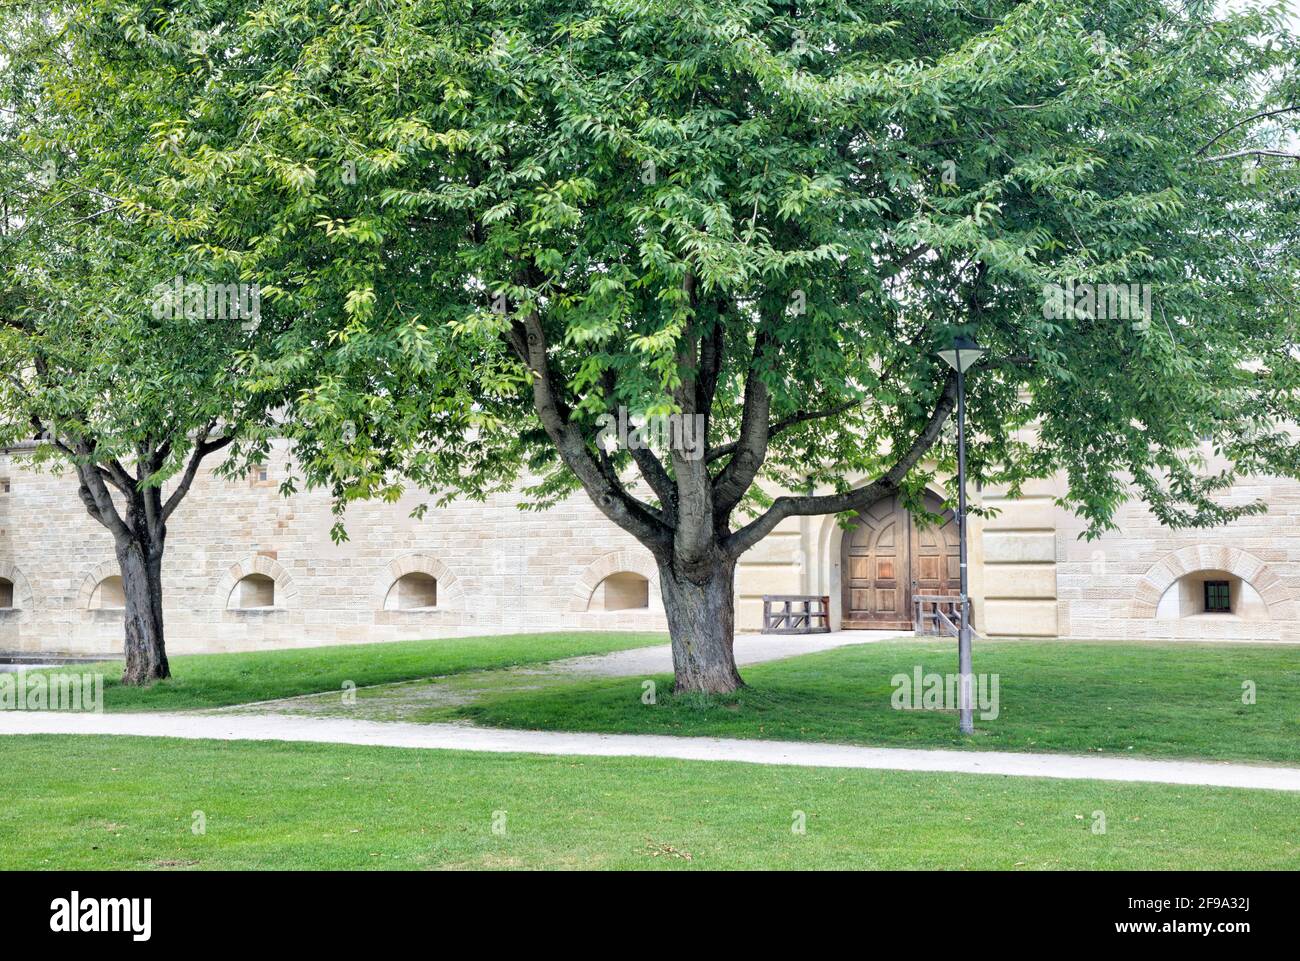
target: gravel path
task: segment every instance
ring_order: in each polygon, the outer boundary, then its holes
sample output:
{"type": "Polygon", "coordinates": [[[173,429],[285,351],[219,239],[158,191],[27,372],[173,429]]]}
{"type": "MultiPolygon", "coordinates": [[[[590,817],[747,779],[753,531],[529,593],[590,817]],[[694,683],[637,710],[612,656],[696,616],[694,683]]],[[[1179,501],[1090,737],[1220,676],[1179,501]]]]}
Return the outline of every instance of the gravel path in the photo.
{"type": "MultiPolygon", "coordinates": [[[[762,740],[510,730],[475,727],[467,724],[413,723],[277,713],[276,708],[326,697],[337,703],[338,693],[231,707],[214,712],[99,714],[0,711],[0,735],[57,734],[152,736],[199,739],[333,743],[416,748],[556,755],[649,757],[799,766],[987,774],[1004,776],[1125,781],[1300,791],[1300,769],[1260,765],[983,751],[924,750],[762,740]],[[225,713],[251,709],[270,709],[254,714],[225,713]]],[[[558,677],[628,677],[672,672],[670,647],[660,646],[572,658],[515,670],[523,682],[530,674],[558,677]]],[[[734,647],[738,664],[749,665],[850,645],[905,636],[890,632],[839,632],[819,635],[739,635],[734,647]]],[[[408,684],[388,685],[398,697],[407,697],[408,684]]]]}
{"type": "Polygon", "coordinates": [[[0,735],[53,734],[157,736],[192,739],[311,742],[551,755],[624,756],[820,767],[966,773],[1008,776],[1143,782],[1300,791],[1300,769],[1255,765],[981,751],[917,750],[794,742],[641,735],[611,735],[494,729],[445,724],[386,723],[338,718],[178,714],[77,714],[0,711],[0,735]]]}
{"type": "MultiPolygon", "coordinates": [[[[914,634],[894,631],[838,631],[823,634],[788,635],[737,634],[734,641],[734,654],[738,666],[755,664],[852,645],[892,639],[910,639],[914,634]]],[[[670,645],[631,649],[602,655],[582,656],[549,662],[541,667],[549,673],[596,677],[626,677],[670,673],[673,669],[670,645]]]]}

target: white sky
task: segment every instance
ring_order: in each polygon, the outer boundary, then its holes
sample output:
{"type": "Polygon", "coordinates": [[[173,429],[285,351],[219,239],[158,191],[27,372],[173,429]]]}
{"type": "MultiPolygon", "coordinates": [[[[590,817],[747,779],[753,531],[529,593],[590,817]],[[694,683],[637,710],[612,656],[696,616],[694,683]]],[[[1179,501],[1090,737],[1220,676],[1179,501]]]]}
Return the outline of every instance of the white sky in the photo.
{"type": "MultiPolygon", "coordinates": [[[[1237,10],[1262,7],[1269,5],[1261,0],[1225,0],[1224,7],[1237,10]]],[[[1287,5],[1290,12],[1290,22],[1294,28],[1300,31],[1300,4],[1295,0],[1287,0],[1287,5]]]]}

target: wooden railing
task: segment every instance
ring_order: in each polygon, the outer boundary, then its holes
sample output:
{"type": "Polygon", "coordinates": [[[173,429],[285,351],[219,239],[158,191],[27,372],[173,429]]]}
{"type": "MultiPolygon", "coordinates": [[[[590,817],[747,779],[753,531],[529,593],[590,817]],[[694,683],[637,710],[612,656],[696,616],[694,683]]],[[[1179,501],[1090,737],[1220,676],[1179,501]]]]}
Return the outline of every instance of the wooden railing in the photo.
{"type": "Polygon", "coordinates": [[[763,595],[763,634],[800,634],[825,633],[830,631],[830,608],[828,596],[798,595],[763,595]],[[821,622],[814,626],[814,621],[821,622]]]}
{"type": "MultiPolygon", "coordinates": [[[[915,634],[927,636],[958,636],[961,617],[961,597],[949,595],[913,595],[915,634]]],[[[973,624],[973,618],[968,618],[968,623],[973,624]]]]}

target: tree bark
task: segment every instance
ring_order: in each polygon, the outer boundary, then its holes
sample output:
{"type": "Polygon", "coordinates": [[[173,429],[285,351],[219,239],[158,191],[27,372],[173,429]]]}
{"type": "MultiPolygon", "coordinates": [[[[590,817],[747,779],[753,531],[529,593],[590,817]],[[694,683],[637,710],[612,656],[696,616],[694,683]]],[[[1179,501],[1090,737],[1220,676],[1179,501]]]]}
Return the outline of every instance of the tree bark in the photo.
{"type": "Polygon", "coordinates": [[[148,544],[134,538],[121,538],[115,548],[122,578],[125,601],[125,667],[122,679],[123,685],[142,685],[170,677],[170,671],[164,643],[161,572],[163,550],[162,543],[148,544]]]}
{"type": "Polygon", "coordinates": [[[720,559],[697,580],[673,570],[671,565],[660,563],[660,579],[664,605],[670,631],[675,677],[674,692],[731,693],[744,685],[734,660],[734,560],[720,559]]]}

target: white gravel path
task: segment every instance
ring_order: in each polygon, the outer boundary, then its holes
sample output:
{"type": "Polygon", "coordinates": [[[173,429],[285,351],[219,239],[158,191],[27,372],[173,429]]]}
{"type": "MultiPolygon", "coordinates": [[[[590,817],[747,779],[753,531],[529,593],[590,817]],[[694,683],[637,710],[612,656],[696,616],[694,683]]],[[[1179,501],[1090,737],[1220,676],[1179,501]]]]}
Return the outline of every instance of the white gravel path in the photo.
{"type": "Polygon", "coordinates": [[[156,736],[195,739],[337,743],[415,748],[558,755],[651,757],[798,766],[967,773],[1027,777],[1144,782],[1300,791],[1300,769],[1255,765],[981,751],[919,750],[792,742],[646,735],[612,735],[495,729],[443,724],[387,723],[346,719],[274,715],[250,716],[148,713],[130,714],[78,714],[0,711],[0,735],[52,734],[156,736]]]}
{"type": "MultiPolygon", "coordinates": [[[[733,654],[739,667],[852,645],[895,639],[912,639],[914,634],[894,631],[837,631],[821,634],[791,635],[736,634],[734,641],[733,654]]],[[[669,673],[673,670],[671,646],[665,645],[625,650],[606,654],[581,656],[552,661],[538,666],[548,672],[597,677],[627,677],[669,673]]]]}

